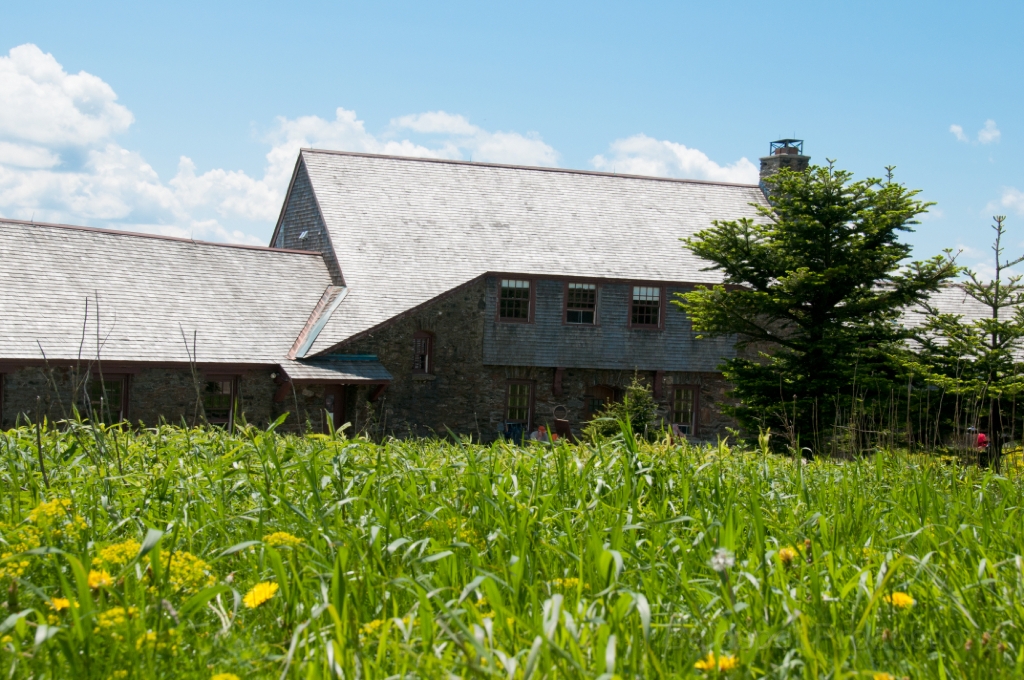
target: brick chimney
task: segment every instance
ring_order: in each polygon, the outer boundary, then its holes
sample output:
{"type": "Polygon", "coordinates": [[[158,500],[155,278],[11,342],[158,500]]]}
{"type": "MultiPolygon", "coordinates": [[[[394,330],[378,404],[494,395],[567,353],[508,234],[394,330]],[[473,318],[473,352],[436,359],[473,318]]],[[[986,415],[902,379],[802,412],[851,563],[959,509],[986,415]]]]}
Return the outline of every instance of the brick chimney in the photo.
{"type": "Polygon", "coordinates": [[[770,143],[770,152],[768,156],[760,158],[760,179],[762,180],[784,168],[799,172],[807,169],[810,157],[803,154],[803,140],[789,139],[782,139],[770,143]]]}

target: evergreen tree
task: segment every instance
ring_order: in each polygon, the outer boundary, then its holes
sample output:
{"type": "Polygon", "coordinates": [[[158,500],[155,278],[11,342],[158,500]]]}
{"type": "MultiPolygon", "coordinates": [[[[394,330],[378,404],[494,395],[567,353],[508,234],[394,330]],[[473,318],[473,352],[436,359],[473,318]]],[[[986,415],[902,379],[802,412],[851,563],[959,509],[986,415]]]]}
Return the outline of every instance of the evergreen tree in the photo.
{"type": "Polygon", "coordinates": [[[830,431],[840,413],[855,399],[854,382],[877,377],[885,379],[889,371],[885,347],[902,341],[909,335],[898,322],[902,310],[923,300],[956,272],[956,266],[940,256],[928,260],[906,263],[912,248],[899,239],[931,205],[916,199],[918,193],[893,181],[891,166],[885,179],[852,180],[851,172],[836,170],[830,160],[828,167],[813,166],[802,172],[783,170],[765,180],[770,205],[757,205],[760,220],[714,221],[713,226],[684,241],[686,247],[723,273],[724,285],[697,287],[673,302],[688,314],[699,337],[736,336],[740,346],[758,350],[755,356],[738,356],[721,367],[741,405],[731,410],[750,436],[767,427],[789,433],[792,443],[823,447],[822,433],[830,431]]]}
{"type": "Polygon", "coordinates": [[[585,428],[585,432],[590,436],[598,435],[606,437],[614,436],[621,431],[620,422],[629,422],[634,435],[639,438],[652,436],[658,419],[658,406],[648,385],[641,380],[638,375],[634,375],[630,384],[626,389],[622,400],[609,402],[585,428]]]}
{"type": "Polygon", "coordinates": [[[1024,261],[1024,256],[1011,260],[1004,260],[1005,216],[994,216],[994,277],[987,281],[974,271],[965,268],[964,293],[987,309],[985,317],[966,320],[963,314],[943,312],[926,303],[926,323],[916,337],[922,348],[915,360],[907,362],[908,368],[928,382],[960,397],[962,403],[984,405],[977,409],[965,408],[958,409],[968,420],[967,424],[988,429],[989,447],[979,451],[979,463],[985,466],[993,464],[998,468],[1002,448],[1008,402],[1024,389],[1024,376],[1020,375],[1017,355],[1024,345],[1024,286],[1021,275],[1004,276],[1004,271],[1024,261]]]}

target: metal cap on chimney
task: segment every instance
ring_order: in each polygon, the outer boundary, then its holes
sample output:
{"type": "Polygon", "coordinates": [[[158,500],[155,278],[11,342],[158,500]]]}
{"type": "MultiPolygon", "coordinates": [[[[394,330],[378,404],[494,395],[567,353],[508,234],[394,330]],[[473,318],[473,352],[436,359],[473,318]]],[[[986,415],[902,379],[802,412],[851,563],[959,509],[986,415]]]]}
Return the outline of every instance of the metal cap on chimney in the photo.
{"type": "Polygon", "coordinates": [[[798,172],[808,169],[810,157],[803,154],[803,140],[791,139],[782,139],[770,142],[770,151],[768,156],[760,158],[760,176],[762,180],[784,168],[798,172]]]}

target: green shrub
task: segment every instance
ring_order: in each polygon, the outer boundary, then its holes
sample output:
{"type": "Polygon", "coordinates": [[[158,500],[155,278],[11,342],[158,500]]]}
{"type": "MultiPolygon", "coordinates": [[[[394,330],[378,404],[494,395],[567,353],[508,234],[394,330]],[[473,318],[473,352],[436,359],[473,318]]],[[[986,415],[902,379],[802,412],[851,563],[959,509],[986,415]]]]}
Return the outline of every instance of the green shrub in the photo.
{"type": "Polygon", "coordinates": [[[649,439],[655,436],[660,428],[660,419],[658,415],[658,406],[653,397],[650,387],[635,374],[621,401],[614,401],[607,404],[587,426],[584,431],[591,437],[609,437],[617,435],[621,430],[621,424],[628,421],[635,436],[649,439]]]}

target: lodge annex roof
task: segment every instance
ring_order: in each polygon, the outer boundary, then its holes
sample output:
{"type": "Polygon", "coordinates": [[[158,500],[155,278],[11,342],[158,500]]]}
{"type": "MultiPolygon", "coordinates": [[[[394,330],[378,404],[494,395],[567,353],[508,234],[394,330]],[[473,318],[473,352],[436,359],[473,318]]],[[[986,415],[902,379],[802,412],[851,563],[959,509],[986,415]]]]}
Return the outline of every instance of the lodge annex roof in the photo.
{"type": "Polygon", "coordinates": [[[302,149],[272,242],[276,247],[320,247],[348,293],[321,330],[306,356],[325,352],[488,272],[514,272],[521,275],[623,280],[720,283],[720,273],[706,270],[708,264],[684,249],[678,239],[696,234],[717,219],[757,218],[753,204],[765,204],[758,186],[578,171],[302,149]]]}
{"type": "Polygon", "coordinates": [[[101,361],[189,363],[194,338],[196,363],[278,363],[283,359],[331,280],[320,253],[212,243],[116,231],[0,219],[0,360],[52,360],[96,360],[98,347],[101,361]]]}

